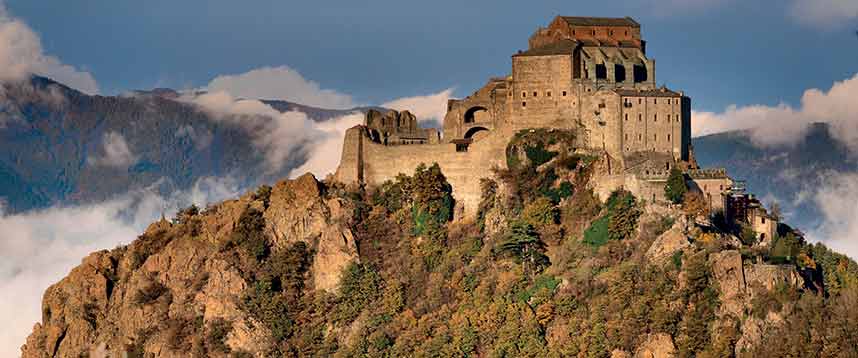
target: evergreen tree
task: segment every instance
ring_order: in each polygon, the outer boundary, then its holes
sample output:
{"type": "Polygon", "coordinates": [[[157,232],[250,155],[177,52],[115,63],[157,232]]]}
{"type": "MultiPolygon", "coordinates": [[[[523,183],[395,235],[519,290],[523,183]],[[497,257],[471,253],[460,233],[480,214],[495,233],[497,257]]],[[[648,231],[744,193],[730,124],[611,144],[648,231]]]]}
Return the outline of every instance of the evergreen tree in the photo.
{"type": "Polygon", "coordinates": [[[688,188],[684,175],[677,167],[672,168],[665,187],[665,195],[672,203],[677,204],[681,203],[688,188]]]}

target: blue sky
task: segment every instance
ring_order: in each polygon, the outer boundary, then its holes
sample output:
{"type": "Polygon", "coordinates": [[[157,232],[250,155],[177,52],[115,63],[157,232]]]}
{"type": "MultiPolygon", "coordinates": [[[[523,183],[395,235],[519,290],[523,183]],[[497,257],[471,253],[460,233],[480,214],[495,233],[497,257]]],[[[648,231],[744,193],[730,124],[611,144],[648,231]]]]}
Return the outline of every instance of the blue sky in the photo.
{"type": "Polygon", "coordinates": [[[114,94],[131,89],[161,87],[187,88],[204,86],[218,75],[241,73],[264,66],[288,66],[324,87],[352,95],[357,103],[377,104],[395,98],[433,93],[453,86],[455,96],[465,96],[483,84],[488,77],[508,74],[511,54],[527,47],[527,39],[538,26],[545,26],[556,14],[590,16],[632,16],[642,23],[649,55],[657,60],[657,81],[692,95],[695,110],[722,111],[728,105],[797,103],[807,88],[829,88],[833,82],[844,80],[858,72],[858,10],[851,0],[791,0],[769,1],[710,0],[641,0],[628,2],[524,1],[356,1],[192,0],[102,1],[6,0],[7,9],[37,32],[47,53],[93,74],[103,94],[114,94]],[[840,7],[840,16],[806,6],[840,7]]]}

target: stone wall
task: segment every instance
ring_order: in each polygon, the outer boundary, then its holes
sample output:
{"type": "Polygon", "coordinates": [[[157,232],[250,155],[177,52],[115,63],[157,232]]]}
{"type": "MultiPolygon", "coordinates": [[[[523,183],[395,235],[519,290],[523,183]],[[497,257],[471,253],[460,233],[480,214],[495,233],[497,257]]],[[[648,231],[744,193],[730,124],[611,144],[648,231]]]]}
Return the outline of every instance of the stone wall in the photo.
{"type": "Polygon", "coordinates": [[[508,132],[492,131],[472,143],[466,152],[457,152],[455,144],[416,145],[406,146],[385,146],[365,140],[360,127],[354,127],[347,131],[343,154],[344,159],[334,178],[344,183],[364,182],[370,185],[378,185],[393,178],[400,173],[411,175],[419,164],[427,164],[438,163],[443,173],[453,188],[453,195],[458,207],[466,217],[475,216],[480,199],[480,179],[490,177],[494,167],[505,168],[505,148],[512,133],[508,132]]]}

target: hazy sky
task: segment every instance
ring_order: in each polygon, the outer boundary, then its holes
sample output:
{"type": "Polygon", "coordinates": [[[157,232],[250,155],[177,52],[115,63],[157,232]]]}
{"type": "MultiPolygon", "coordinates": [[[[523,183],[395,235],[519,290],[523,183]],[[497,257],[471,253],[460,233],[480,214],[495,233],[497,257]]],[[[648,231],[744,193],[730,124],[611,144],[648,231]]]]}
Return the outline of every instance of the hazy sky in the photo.
{"type": "Polygon", "coordinates": [[[833,82],[851,77],[858,69],[858,0],[641,0],[622,3],[615,1],[418,1],[386,0],[365,1],[187,0],[106,1],[6,0],[8,9],[38,33],[45,51],[66,63],[92,73],[103,94],[113,94],[131,89],[159,87],[187,88],[204,86],[220,74],[238,74],[266,66],[288,66],[322,87],[351,95],[358,104],[377,104],[393,98],[438,92],[453,87],[455,96],[465,96],[483,84],[488,77],[509,74],[511,53],[527,47],[527,39],[538,26],[545,26],[555,15],[606,16],[632,16],[642,24],[643,37],[648,41],[648,55],[657,60],[657,81],[692,95],[695,110],[722,111],[728,105],[798,103],[805,88],[829,88],[833,82]]]}

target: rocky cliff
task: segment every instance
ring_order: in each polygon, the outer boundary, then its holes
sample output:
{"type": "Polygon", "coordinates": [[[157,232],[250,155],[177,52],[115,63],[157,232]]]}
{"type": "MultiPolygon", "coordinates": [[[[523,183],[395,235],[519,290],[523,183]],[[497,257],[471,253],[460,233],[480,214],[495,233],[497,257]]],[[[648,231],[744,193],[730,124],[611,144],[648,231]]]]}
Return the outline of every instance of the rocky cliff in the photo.
{"type": "Polygon", "coordinates": [[[303,256],[294,259],[280,257],[278,264],[296,264],[306,257],[313,265],[291,273],[310,290],[333,291],[345,266],[358,259],[356,244],[349,228],[351,209],[342,199],[325,198],[319,183],[309,174],[292,181],[284,181],[270,188],[213,206],[200,213],[193,209],[184,211],[175,222],[161,221],[153,224],[130,246],[92,253],[65,278],[47,290],[44,297],[42,323],[36,325],[23,350],[23,357],[40,357],[121,356],[125,353],[150,353],[159,356],[185,356],[189,351],[195,354],[212,355],[229,351],[255,352],[266,345],[272,334],[271,329],[249,312],[244,301],[246,291],[257,283],[263,269],[256,267],[257,259],[273,259],[284,253],[303,256]]]}
{"type": "Polygon", "coordinates": [[[452,189],[438,166],[419,166],[415,172],[372,188],[351,187],[306,176],[267,187],[201,211],[192,207],[180,212],[174,220],[154,223],[131,245],[92,254],[44,295],[42,317],[23,347],[23,357],[350,356],[683,357],[856,356],[858,313],[852,308],[858,297],[858,264],[819,245],[811,245],[786,226],[768,247],[680,205],[667,207],[644,203],[621,189],[601,203],[591,190],[599,179],[600,160],[562,144],[562,132],[511,154],[510,169],[498,170],[481,183],[482,195],[474,221],[453,217],[452,189]]]}

